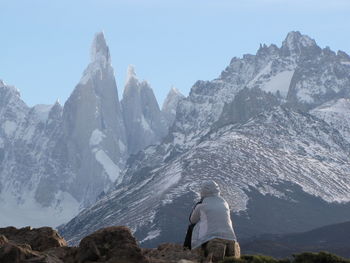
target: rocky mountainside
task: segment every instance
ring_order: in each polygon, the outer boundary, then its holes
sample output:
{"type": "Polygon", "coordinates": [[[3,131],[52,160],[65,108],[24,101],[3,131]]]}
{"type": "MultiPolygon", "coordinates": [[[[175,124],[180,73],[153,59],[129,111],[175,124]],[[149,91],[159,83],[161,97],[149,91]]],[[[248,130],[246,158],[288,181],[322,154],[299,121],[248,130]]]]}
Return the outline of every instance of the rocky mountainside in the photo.
{"type": "Polygon", "coordinates": [[[332,101],[338,101],[349,97],[350,87],[350,58],[343,52],[333,52],[328,48],[322,49],[309,37],[296,32],[290,32],[280,47],[261,45],[256,55],[245,55],[241,58],[233,58],[229,66],[214,81],[198,81],[192,88],[189,96],[179,101],[174,122],[165,140],[159,145],[149,147],[130,158],[123,174],[123,182],[93,206],[83,211],[60,230],[69,242],[76,243],[85,235],[101,227],[117,224],[124,224],[130,226],[143,246],[154,246],[162,242],[183,242],[189,213],[196,199],[201,182],[206,179],[215,179],[222,188],[222,194],[229,202],[238,237],[245,238],[264,233],[283,233],[304,231],[327,224],[345,221],[350,215],[349,209],[350,184],[348,176],[350,169],[350,146],[344,130],[316,112],[325,107],[332,101]]]}
{"type": "Polygon", "coordinates": [[[37,105],[30,108],[22,101],[18,90],[0,81],[0,208],[0,226],[10,225],[21,226],[27,225],[38,226],[46,225],[55,226],[68,221],[82,209],[93,204],[97,198],[122,181],[122,171],[130,153],[134,153],[146,146],[159,142],[168,129],[152,90],[147,83],[143,82],[134,87],[127,84],[126,90],[137,89],[138,98],[124,92],[123,102],[120,103],[109,50],[103,33],[97,33],[91,48],[91,61],[84,72],[82,77],[63,107],[57,102],[53,105],[37,105]],[[141,121],[142,125],[130,127],[130,123],[136,123],[141,121]],[[129,109],[137,109],[137,114],[130,114],[129,109]],[[140,141],[144,137],[148,138],[140,141]]]}

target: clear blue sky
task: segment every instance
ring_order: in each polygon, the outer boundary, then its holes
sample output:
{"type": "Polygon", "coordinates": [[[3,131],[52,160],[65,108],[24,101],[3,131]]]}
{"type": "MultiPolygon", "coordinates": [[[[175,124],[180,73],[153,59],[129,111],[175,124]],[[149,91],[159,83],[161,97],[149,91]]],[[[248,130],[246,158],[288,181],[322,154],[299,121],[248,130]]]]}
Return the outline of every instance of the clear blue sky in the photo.
{"type": "Polygon", "coordinates": [[[314,38],[321,47],[329,46],[336,51],[340,49],[350,54],[350,0],[344,0],[56,0],[0,0],[0,79],[19,88],[25,102],[30,106],[41,103],[52,104],[58,97],[63,104],[79,81],[83,71],[89,62],[89,49],[95,32],[103,30],[109,45],[120,95],[122,93],[128,64],[133,64],[140,79],[148,80],[153,88],[161,105],[172,84],[186,95],[196,80],[210,80],[218,76],[234,56],[240,57],[246,53],[255,53],[260,43],[280,45],[289,31],[297,30],[314,38]]]}

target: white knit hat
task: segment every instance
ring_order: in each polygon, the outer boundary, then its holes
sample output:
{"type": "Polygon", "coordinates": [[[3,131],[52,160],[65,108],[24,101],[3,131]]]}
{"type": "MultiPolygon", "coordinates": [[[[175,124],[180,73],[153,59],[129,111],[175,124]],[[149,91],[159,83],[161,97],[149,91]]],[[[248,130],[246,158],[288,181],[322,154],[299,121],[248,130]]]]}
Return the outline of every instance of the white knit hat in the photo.
{"type": "Polygon", "coordinates": [[[205,181],[202,185],[201,192],[201,198],[203,198],[211,196],[216,196],[220,194],[220,189],[218,185],[215,181],[211,180],[207,180],[209,181],[205,181]]]}

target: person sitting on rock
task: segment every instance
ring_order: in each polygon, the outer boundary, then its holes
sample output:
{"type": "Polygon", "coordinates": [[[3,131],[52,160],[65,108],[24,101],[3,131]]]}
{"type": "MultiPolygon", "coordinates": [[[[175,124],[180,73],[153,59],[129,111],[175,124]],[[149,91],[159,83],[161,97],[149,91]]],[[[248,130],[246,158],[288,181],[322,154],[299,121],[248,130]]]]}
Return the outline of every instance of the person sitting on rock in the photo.
{"type": "Polygon", "coordinates": [[[202,203],[198,204],[193,211],[190,217],[191,224],[195,224],[192,235],[192,250],[201,246],[206,259],[210,261],[217,262],[221,260],[226,256],[233,256],[236,258],[240,258],[240,249],[232,226],[232,222],[230,216],[230,210],[228,204],[220,194],[220,190],[218,184],[211,180],[203,183],[200,195],[201,195],[202,203]]]}

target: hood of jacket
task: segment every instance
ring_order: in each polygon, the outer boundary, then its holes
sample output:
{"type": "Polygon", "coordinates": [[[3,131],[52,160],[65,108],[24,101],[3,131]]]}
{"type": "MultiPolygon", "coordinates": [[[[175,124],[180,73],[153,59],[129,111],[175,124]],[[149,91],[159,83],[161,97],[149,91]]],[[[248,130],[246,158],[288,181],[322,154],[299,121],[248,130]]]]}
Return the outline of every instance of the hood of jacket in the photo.
{"type": "Polygon", "coordinates": [[[215,181],[211,180],[207,181],[205,181],[202,185],[200,195],[201,195],[201,199],[212,196],[218,196],[220,193],[220,189],[218,185],[215,181]]]}

